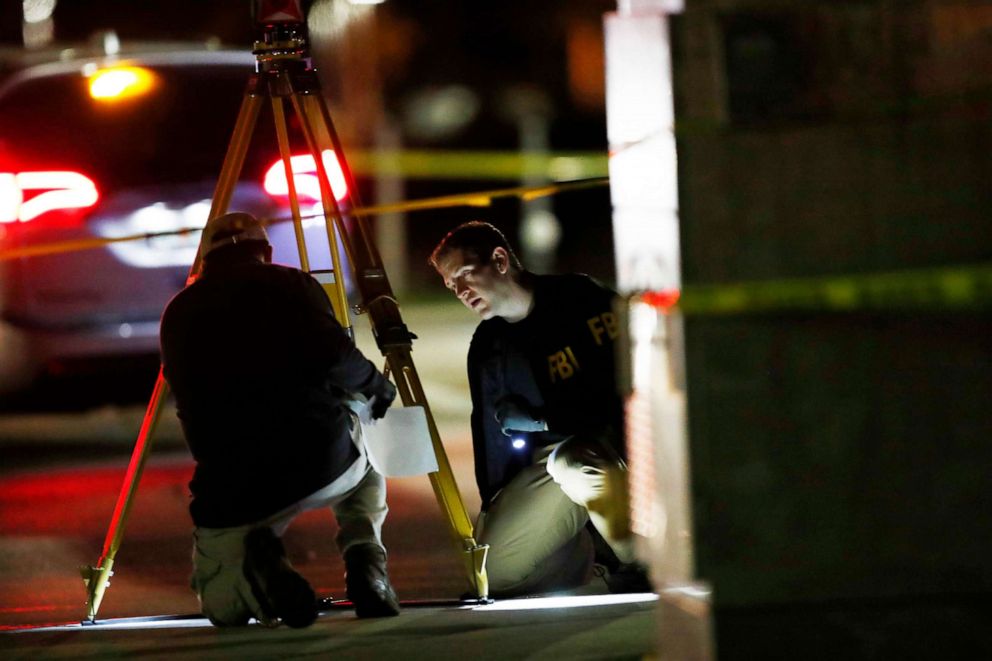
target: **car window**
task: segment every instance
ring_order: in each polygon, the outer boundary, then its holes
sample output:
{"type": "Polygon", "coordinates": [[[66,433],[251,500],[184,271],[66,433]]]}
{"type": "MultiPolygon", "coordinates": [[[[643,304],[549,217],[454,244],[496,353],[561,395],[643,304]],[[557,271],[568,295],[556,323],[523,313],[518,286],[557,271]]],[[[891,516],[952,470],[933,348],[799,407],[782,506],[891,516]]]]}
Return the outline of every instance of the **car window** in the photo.
{"type": "MultiPolygon", "coordinates": [[[[30,79],[10,91],[0,100],[0,148],[5,160],[14,159],[18,168],[72,169],[95,177],[103,190],[127,186],[217,179],[251,69],[231,66],[202,66],[194,67],[165,66],[151,68],[158,83],[141,96],[109,102],[93,100],[88,92],[88,79],[76,73],[30,79]]],[[[276,154],[270,145],[271,118],[261,117],[242,176],[259,177],[276,154]]]]}

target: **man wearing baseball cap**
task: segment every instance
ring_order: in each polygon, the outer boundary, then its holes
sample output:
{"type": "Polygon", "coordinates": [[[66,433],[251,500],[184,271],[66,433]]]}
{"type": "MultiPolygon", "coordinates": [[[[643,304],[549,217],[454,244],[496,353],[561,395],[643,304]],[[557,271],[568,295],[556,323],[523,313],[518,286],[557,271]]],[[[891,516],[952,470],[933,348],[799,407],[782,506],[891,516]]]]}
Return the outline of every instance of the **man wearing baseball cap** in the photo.
{"type": "Polygon", "coordinates": [[[359,397],[370,401],[373,418],[383,417],[397,390],[357,348],[338,322],[322,287],[304,271],[271,263],[272,249],[261,221],[246,213],[231,213],[209,220],[200,243],[202,274],[169,302],[161,320],[161,344],[164,374],[175,396],[178,416],[196,465],[192,481],[190,512],[195,525],[192,584],[205,615],[217,626],[242,625],[252,617],[266,624],[281,622],[293,627],[309,626],[317,616],[317,600],[312,588],[287,560],[280,538],[294,517],[305,510],[330,507],[339,526],[336,542],[345,559],[347,594],[359,617],[398,615],[400,605],[388,578],[381,529],[387,511],[384,479],[369,465],[360,437],[360,426],[346,403],[359,397]]]}

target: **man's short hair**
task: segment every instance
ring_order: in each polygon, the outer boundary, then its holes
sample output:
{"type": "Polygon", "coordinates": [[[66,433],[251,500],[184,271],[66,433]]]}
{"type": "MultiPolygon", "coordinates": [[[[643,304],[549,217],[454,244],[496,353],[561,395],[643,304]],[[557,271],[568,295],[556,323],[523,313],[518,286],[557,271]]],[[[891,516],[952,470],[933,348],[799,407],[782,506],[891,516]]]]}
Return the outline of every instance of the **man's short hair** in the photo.
{"type": "Polygon", "coordinates": [[[438,244],[433,251],[428,262],[437,270],[448,255],[457,250],[461,250],[467,258],[473,259],[476,264],[483,265],[488,264],[496,247],[502,247],[508,254],[511,267],[516,270],[523,270],[523,266],[504,235],[500,230],[488,222],[480,221],[469,221],[458,226],[447,234],[438,244]]]}

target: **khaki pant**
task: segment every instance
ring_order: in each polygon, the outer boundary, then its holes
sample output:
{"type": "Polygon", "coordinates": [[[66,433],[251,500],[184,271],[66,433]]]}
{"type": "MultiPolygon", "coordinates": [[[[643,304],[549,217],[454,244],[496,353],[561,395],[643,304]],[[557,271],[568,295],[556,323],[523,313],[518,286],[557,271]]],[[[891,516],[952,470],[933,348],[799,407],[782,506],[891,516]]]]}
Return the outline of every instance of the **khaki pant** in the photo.
{"type": "Polygon", "coordinates": [[[362,454],[338,479],[304,499],[264,520],[239,527],[214,529],[199,527],[194,530],[193,569],[191,584],[200,601],[202,613],[218,626],[244,625],[252,617],[263,623],[268,622],[243,572],[244,552],[244,538],[252,529],[269,526],[277,536],[281,537],[293,519],[304,511],[326,507],[333,509],[339,528],[335,541],[342,554],[354,544],[372,543],[382,547],[381,528],[387,513],[385,479],[371,467],[362,448],[362,454]]]}
{"type": "Polygon", "coordinates": [[[512,596],[575,587],[588,581],[592,555],[592,542],[583,529],[590,520],[621,561],[628,562],[633,559],[629,533],[625,525],[615,526],[618,510],[626,511],[625,469],[623,463],[610,447],[596,439],[571,437],[557,445],[538,450],[534,463],[524,469],[494,497],[487,512],[480,515],[477,540],[490,546],[487,565],[491,593],[496,596],[512,596]]]}

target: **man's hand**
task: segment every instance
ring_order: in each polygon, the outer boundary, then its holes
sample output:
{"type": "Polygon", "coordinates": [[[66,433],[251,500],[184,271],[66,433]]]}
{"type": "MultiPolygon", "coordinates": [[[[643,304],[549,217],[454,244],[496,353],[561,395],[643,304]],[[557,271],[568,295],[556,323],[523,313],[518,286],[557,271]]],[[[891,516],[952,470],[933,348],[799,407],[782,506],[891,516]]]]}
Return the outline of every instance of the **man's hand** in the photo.
{"type": "Polygon", "coordinates": [[[509,436],[516,432],[530,432],[547,431],[547,423],[533,412],[529,404],[522,397],[511,395],[502,398],[495,403],[495,416],[503,434],[509,436]]]}
{"type": "Polygon", "coordinates": [[[384,378],[381,385],[378,390],[373,393],[373,397],[370,404],[370,415],[373,420],[377,420],[382,418],[396,397],[397,389],[389,380],[384,378]]]}

